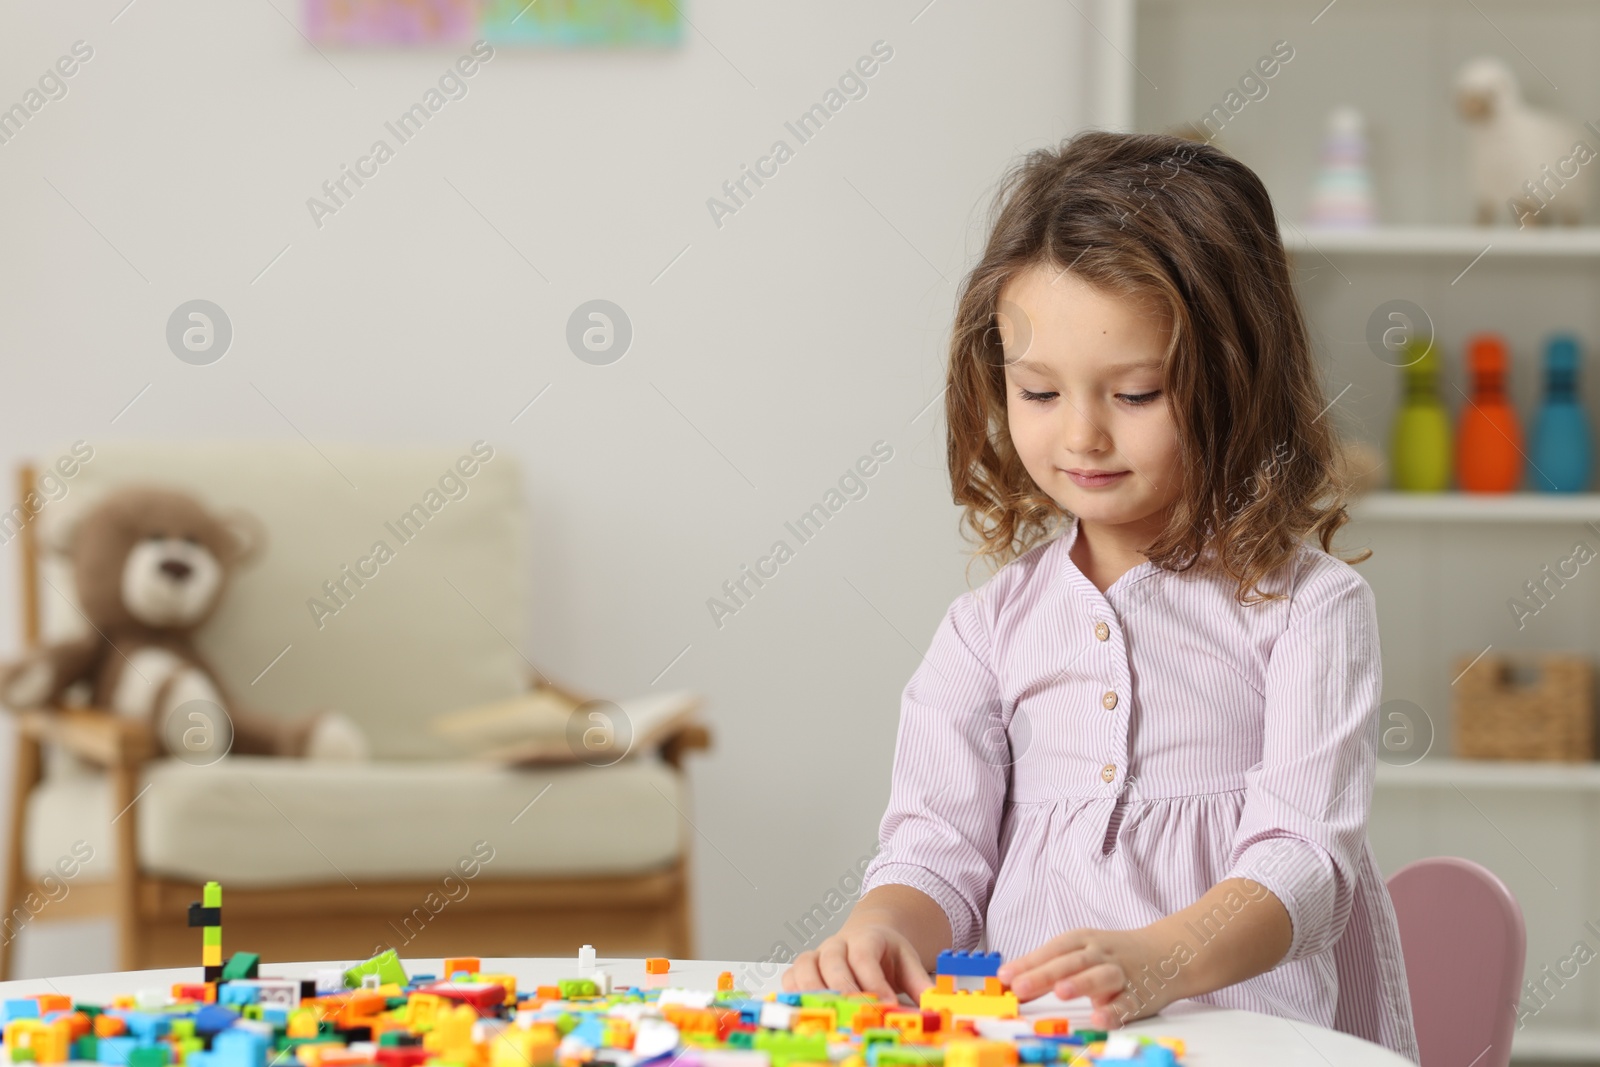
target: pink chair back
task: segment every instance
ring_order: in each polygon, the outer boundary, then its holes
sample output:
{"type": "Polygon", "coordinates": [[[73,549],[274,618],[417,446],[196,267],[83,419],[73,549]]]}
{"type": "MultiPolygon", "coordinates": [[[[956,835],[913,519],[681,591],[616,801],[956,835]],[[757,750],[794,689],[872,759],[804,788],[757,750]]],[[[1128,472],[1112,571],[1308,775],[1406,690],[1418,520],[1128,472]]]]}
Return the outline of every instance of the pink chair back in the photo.
{"type": "Polygon", "coordinates": [[[1410,863],[1396,871],[1386,882],[1397,917],[1422,1067],[1508,1067],[1525,963],[1526,935],[1522,911],[1515,897],[1499,878],[1479,864],[1459,857],[1432,857],[1410,863]]]}

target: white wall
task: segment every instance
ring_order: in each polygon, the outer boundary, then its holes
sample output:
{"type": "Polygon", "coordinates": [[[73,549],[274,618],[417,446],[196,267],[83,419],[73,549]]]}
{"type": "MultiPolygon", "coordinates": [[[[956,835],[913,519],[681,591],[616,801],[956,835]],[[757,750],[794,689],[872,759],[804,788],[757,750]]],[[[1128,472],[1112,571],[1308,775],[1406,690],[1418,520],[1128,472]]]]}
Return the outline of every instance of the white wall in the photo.
{"type": "MultiPolygon", "coordinates": [[[[899,695],[949,601],[966,587],[943,453],[939,392],[955,286],[978,250],[992,185],[1016,154],[1067,137],[1081,122],[1080,41],[1094,33],[1070,5],[1020,0],[996,8],[962,0],[688,5],[684,47],[667,53],[552,53],[504,48],[319,231],[304,203],[427,90],[464,47],[318,54],[296,33],[294,0],[99,0],[81,4],[12,0],[0,15],[0,106],[10,106],[78,39],[95,54],[0,152],[0,468],[66,439],[256,437],[447,443],[485,437],[521,456],[535,513],[530,658],[557,677],[602,694],[688,686],[708,695],[717,749],[693,765],[699,955],[758,959],[870,849],[886,797],[899,695]],[[882,438],[895,457],[737,616],[716,629],[704,603],[882,438]],[[879,38],[895,52],[853,100],[720,230],[704,202],[780,137],[879,38]],[[209,367],[180,363],[165,346],[165,322],[176,305],[199,296],[222,305],[236,329],[230,352],[209,367]],[[610,367],[580,363],[563,342],[570,311],[596,296],[620,303],[636,328],[631,351],[610,367]]],[[[23,945],[22,974],[110,968],[105,927],[88,925],[23,945]]],[[[15,546],[0,549],[0,650],[17,649],[15,546]]]]}

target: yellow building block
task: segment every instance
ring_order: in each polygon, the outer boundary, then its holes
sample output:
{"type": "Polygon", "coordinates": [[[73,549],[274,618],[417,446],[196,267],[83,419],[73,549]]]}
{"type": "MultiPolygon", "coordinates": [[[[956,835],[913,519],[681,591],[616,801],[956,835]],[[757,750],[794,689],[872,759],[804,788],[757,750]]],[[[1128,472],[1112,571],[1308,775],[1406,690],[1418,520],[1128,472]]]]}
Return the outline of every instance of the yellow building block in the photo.
{"type": "Polygon", "coordinates": [[[3,1033],[4,1044],[8,1054],[12,1054],[12,1062],[16,1062],[15,1053],[20,1050],[30,1050],[36,1063],[63,1063],[68,1060],[71,1043],[71,1028],[66,1018],[47,1023],[35,1018],[13,1020],[5,1025],[3,1033]]]}
{"type": "Polygon", "coordinates": [[[791,1030],[796,1033],[831,1032],[837,1028],[837,1011],[831,1007],[819,1007],[807,1008],[801,1007],[791,1019],[791,1030]]]}
{"type": "Polygon", "coordinates": [[[222,955],[222,947],[219,945],[205,945],[202,949],[202,966],[221,966],[223,962],[222,955]]]}
{"type": "Polygon", "coordinates": [[[1017,1048],[1013,1043],[989,1040],[957,1039],[946,1043],[944,1067],[1016,1067],[1018,1060],[1017,1048]]]}
{"type": "Polygon", "coordinates": [[[508,1005],[515,1005],[517,993],[517,980],[514,975],[502,974],[476,973],[475,980],[479,982],[494,983],[502,985],[506,989],[507,993],[504,1003],[508,1005]]]}
{"type": "Polygon", "coordinates": [[[286,1031],[287,1036],[291,1038],[315,1038],[318,1033],[318,1013],[314,1010],[307,1008],[299,1008],[290,1012],[288,1016],[286,1031]]]}
{"type": "Polygon", "coordinates": [[[420,1033],[433,1029],[440,1009],[445,999],[436,994],[424,993],[412,993],[408,999],[405,1011],[407,1024],[420,1033]]]}
{"type": "Polygon", "coordinates": [[[423,1038],[424,1047],[436,1053],[439,1057],[462,1067],[481,1067],[485,1058],[473,1038],[473,1027],[479,1016],[474,1008],[465,1004],[453,1007],[444,1005],[436,1015],[434,1029],[423,1038]]]}
{"type": "Polygon", "coordinates": [[[516,1026],[511,1026],[502,1031],[491,1043],[489,1067],[550,1067],[554,1064],[557,1042],[546,1034],[516,1026]]]}
{"type": "Polygon", "coordinates": [[[948,1010],[954,1015],[980,1016],[1010,1019],[1017,1018],[1019,1014],[1018,1002],[1014,993],[1008,992],[998,995],[965,991],[944,993],[930,987],[921,994],[920,1007],[925,1010],[948,1010]]]}

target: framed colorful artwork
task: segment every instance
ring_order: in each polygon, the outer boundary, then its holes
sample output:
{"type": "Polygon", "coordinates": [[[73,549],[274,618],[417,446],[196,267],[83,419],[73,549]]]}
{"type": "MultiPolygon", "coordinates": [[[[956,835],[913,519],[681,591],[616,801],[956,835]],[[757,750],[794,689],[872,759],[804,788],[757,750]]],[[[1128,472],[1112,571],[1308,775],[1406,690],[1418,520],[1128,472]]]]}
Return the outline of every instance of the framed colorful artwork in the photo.
{"type": "Polygon", "coordinates": [[[654,45],[680,44],[682,20],[675,0],[304,0],[306,35],[315,43],[341,45],[397,45],[460,42],[481,38],[495,44],[568,47],[654,45]]]}

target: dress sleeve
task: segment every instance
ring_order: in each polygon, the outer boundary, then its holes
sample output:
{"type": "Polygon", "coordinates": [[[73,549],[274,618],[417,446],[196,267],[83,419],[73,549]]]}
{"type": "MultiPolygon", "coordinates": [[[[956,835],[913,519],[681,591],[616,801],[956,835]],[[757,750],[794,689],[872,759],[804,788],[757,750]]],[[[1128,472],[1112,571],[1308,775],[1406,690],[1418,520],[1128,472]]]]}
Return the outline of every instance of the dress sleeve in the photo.
{"type": "Polygon", "coordinates": [[[991,667],[991,647],[972,591],[956,599],[936,630],[928,652],[903,691],[889,802],[880,827],[880,848],[863,874],[863,892],[881,884],[905,884],[926,893],[942,907],[949,919],[955,951],[976,948],[998,866],[999,832],[1011,761],[998,685],[991,667]]]}
{"type": "Polygon", "coordinates": [[[1287,627],[1273,645],[1266,674],[1262,760],[1246,774],[1247,793],[1226,877],[1246,877],[1264,886],[1284,904],[1292,923],[1292,943],[1282,963],[1331,949],[1342,933],[1350,914],[1359,865],[1366,849],[1368,816],[1376,764],[1377,710],[1381,697],[1382,677],[1374,594],[1364,579],[1344,564],[1313,576],[1291,595],[1287,627]]]}

